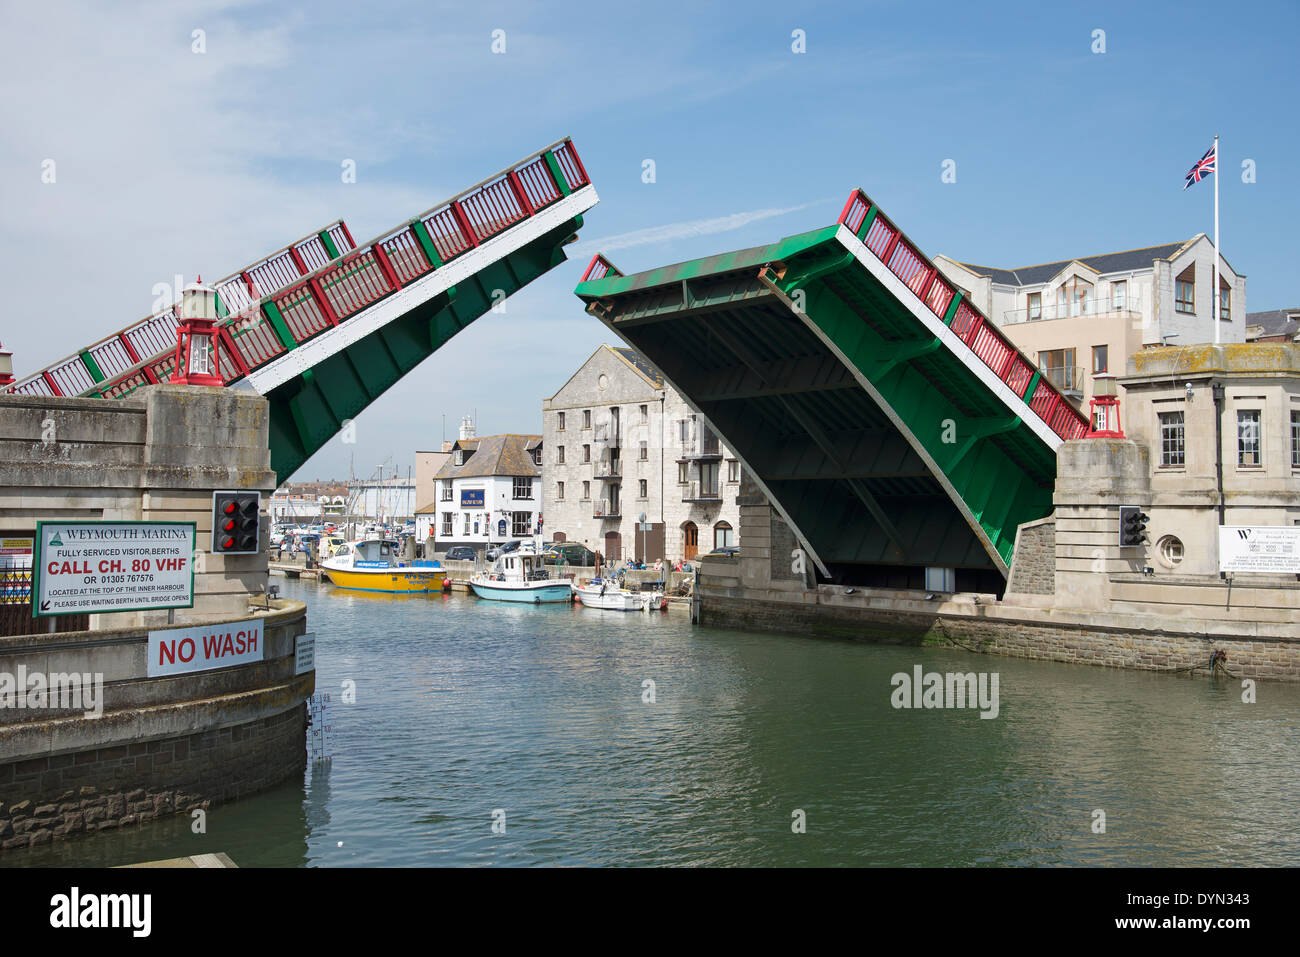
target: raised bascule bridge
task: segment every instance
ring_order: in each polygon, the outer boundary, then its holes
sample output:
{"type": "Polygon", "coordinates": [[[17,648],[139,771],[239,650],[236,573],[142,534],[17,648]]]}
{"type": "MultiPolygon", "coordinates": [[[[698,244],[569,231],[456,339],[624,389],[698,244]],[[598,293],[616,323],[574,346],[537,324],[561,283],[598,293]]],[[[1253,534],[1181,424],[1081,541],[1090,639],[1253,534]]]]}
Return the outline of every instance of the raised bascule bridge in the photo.
{"type": "MultiPolygon", "coordinates": [[[[565,260],[563,245],[574,240],[597,196],[572,141],[566,137],[358,247],[344,222],[336,221],[215,282],[220,320],[215,339],[223,385],[251,389],[269,398],[271,465],[281,483],[384,391],[495,304],[565,260]]],[[[128,326],[13,384],[11,392],[28,395],[122,398],[145,385],[167,382],[175,366],[179,305],[128,326]]]]}
{"type": "Polygon", "coordinates": [[[846,584],[923,588],[925,568],[954,569],[958,591],[1003,591],[1020,525],[1051,513],[1057,450],[1064,440],[1084,437],[1090,423],[860,190],[853,192],[836,224],[768,244],[625,276],[597,254],[575,290],[590,313],[648,359],[733,452],[805,548],[823,577],[846,584]]]}

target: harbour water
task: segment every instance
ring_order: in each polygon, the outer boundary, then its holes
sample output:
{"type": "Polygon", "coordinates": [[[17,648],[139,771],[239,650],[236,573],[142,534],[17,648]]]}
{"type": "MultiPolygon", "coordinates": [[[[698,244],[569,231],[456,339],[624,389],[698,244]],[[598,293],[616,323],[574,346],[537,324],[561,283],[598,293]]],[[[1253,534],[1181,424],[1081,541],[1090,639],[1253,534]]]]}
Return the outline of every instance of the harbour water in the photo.
{"type": "Polygon", "coordinates": [[[1294,824],[1300,754],[1300,687],[1260,684],[1256,704],[1243,703],[1241,683],[996,658],[953,649],[922,649],[692,627],[683,605],[654,615],[484,602],[468,595],[390,596],[338,592],[326,584],[283,581],[284,596],[306,601],[316,642],[318,692],[329,694],[330,763],[310,766],[301,781],[208,812],[206,834],[194,834],[185,816],[0,856],[0,866],[111,865],[224,850],[241,866],[584,865],[1300,865],[1300,830],[1294,824]],[[927,671],[998,673],[999,715],[984,720],[977,709],[895,709],[891,678],[920,665],[927,671]],[[355,703],[345,702],[346,682],[355,683],[355,703]],[[791,828],[800,811],[807,825],[803,834],[791,828]]]}

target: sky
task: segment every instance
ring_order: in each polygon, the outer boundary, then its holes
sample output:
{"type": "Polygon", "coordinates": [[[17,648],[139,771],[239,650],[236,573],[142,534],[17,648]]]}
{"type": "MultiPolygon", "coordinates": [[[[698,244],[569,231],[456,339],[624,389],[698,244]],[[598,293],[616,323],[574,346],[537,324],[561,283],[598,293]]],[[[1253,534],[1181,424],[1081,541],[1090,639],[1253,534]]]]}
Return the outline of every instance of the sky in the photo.
{"type": "Polygon", "coordinates": [[[223,276],[341,216],[361,244],[557,139],[571,135],[600,196],[566,261],[466,329],[356,418],[355,443],[332,440],[296,473],[297,481],[407,471],[417,449],[436,449],[465,414],[476,414],[479,434],[541,431],[541,406],[601,343],[620,344],[571,294],[591,254],[602,250],[625,273],[768,242],[834,222],[851,190],[860,186],[931,256],[1012,267],[1183,240],[1213,229],[1211,182],[1183,191],[1183,176],[1219,134],[1222,253],[1246,279],[1249,312],[1300,305],[1295,224],[1300,218],[1294,38],[1300,30],[1300,4],[1157,3],[671,2],[640,4],[517,2],[70,2],[0,5],[0,338],[20,378],[154,312],[158,283],[223,276]],[[340,175],[345,160],[355,163],[355,183],[340,175]]]}

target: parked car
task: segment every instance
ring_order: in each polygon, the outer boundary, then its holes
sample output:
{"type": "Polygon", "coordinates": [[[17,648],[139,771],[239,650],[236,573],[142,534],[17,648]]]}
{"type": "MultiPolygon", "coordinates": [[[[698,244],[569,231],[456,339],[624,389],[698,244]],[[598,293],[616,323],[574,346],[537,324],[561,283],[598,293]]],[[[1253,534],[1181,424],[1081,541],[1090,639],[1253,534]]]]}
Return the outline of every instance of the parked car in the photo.
{"type": "Polygon", "coordinates": [[[511,540],[488,550],[486,557],[488,561],[494,561],[501,555],[517,550],[522,543],[522,540],[511,540]]]}
{"type": "Polygon", "coordinates": [[[739,553],[739,546],[719,546],[703,557],[715,556],[730,557],[736,557],[739,553]]]}
{"type": "Polygon", "coordinates": [[[474,561],[476,558],[476,550],[470,546],[453,546],[446,552],[446,560],[451,561],[474,561]]]}
{"type": "Polygon", "coordinates": [[[564,542],[562,543],[550,543],[544,550],[544,563],[549,564],[557,564],[562,557],[564,564],[583,566],[595,566],[595,553],[580,542],[564,542]]]}

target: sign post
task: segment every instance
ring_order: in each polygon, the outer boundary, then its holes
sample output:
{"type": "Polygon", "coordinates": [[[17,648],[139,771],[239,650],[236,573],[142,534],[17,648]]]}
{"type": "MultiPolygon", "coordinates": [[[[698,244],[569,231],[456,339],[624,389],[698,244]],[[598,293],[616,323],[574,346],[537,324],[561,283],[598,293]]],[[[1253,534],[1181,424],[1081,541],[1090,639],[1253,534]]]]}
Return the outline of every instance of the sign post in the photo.
{"type": "Polygon", "coordinates": [[[40,522],[37,527],[33,565],[32,610],[34,618],[58,615],[187,608],[194,605],[195,522],[40,522]]]}
{"type": "Polygon", "coordinates": [[[1257,526],[1251,527],[1219,526],[1219,571],[1224,572],[1245,572],[1300,575],[1300,526],[1257,526]]]}

